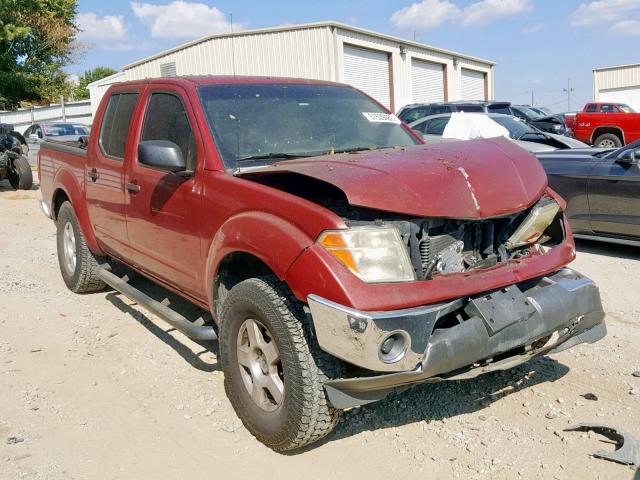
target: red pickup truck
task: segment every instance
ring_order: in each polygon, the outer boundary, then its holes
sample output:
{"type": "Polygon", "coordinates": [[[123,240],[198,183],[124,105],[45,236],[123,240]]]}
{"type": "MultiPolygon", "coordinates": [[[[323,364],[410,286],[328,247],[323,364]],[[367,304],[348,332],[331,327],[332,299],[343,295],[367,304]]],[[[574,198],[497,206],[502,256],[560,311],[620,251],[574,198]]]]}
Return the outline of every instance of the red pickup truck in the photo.
{"type": "Polygon", "coordinates": [[[568,117],[567,126],[573,129],[575,138],[584,142],[600,148],[617,148],[640,139],[640,114],[635,112],[627,104],[611,103],[587,103],[582,112],[578,112],[573,118],[568,117]]]}
{"type": "Polygon", "coordinates": [[[73,292],[91,292],[111,285],[192,338],[218,341],[226,392],[243,423],[257,438],[276,451],[289,450],[314,442],[332,430],[344,409],[378,400],[395,390],[419,383],[471,378],[489,371],[507,369],[538,356],[602,338],[607,333],[597,286],[580,274],[565,267],[575,256],[573,237],[563,213],[565,204],[547,185],[545,173],[535,158],[504,138],[428,146],[384,107],[354,88],[334,83],[289,79],[236,77],[197,77],[124,83],[110,88],[97,111],[86,149],[67,144],[44,142],[39,157],[43,212],[56,222],[59,266],[65,283],[73,292]],[[215,325],[196,325],[165,303],[153,300],[115,272],[114,259],[211,312],[215,325]]]}

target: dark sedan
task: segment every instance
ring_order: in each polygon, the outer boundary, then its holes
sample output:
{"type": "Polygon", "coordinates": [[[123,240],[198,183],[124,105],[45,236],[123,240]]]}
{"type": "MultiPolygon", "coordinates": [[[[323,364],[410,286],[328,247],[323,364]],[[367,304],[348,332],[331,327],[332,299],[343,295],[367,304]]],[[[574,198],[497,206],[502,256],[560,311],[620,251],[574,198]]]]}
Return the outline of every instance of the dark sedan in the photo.
{"type": "Polygon", "coordinates": [[[617,243],[640,245],[640,140],[617,150],[591,149],[582,149],[562,150],[536,154],[547,174],[550,187],[559,193],[567,202],[567,215],[575,236],[617,243]]]}

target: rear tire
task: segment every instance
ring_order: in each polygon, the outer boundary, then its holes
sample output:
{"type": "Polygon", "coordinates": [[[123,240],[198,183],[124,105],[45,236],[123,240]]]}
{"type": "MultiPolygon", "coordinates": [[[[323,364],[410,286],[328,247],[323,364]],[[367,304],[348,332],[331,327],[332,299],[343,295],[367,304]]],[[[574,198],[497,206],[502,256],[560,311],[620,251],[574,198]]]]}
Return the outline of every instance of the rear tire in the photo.
{"type": "Polygon", "coordinates": [[[617,135],[609,133],[599,135],[594,142],[594,146],[600,148],[618,148],[622,146],[622,141],[617,135]]]}
{"type": "Polygon", "coordinates": [[[315,442],[331,432],[338,422],[341,413],[329,404],[323,387],[325,379],[339,376],[340,362],[322,351],[311,337],[306,315],[300,302],[295,299],[285,284],[271,275],[246,280],[234,286],[223,303],[220,330],[220,357],[225,376],[225,390],[237,414],[247,429],[261,442],[276,451],[293,450],[315,442]],[[253,335],[257,342],[252,345],[250,329],[255,326],[253,335]]]}
{"type": "Polygon", "coordinates": [[[61,205],[57,218],[57,250],[60,269],[64,282],[70,290],[76,293],[85,293],[98,291],[104,289],[106,285],[97,275],[99,264],[98,259],[92,254],[87,245],[78,223],[74,210],[70,202],[66,201],[61,205]]]}
{"type": "Polygon", "coordinates": [[[33,183],[33,178],[31,169],[27,157],[21,156],[14,161],[14,169],[7,176],[8,179],[11,185],[14,189],[31,190],[33,183]]]}

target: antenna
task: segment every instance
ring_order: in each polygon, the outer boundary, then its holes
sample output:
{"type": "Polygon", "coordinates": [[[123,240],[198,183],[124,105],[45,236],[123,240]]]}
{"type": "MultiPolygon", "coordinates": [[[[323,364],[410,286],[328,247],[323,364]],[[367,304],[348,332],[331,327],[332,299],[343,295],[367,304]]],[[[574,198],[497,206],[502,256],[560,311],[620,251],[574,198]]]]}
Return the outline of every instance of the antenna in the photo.
{"type": "Polygon", "coordinates": [[[230,26],[231,32],[232,54],[232,65],[233,75],[235,78],[236,74],[236,70],[235,53],[235,37],[233,27],[233,15],[234,14],[230,13],[230,26]]]}

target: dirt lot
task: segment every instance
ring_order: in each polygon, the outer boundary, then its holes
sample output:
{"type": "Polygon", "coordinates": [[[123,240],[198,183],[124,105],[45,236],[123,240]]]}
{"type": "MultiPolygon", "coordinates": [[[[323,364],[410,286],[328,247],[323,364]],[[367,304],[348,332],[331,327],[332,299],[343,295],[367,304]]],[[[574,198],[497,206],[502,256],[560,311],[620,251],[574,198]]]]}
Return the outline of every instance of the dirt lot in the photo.
{"type": "MultiPolygon", "coordinates": [[[[297,454],[279,455],[260,445],[244,430],[226,399],[214,345],[194,343],[113,291],[81,296],[67,292],[57,269],[54,225],[41,214],[37,205],[39,191],[15,192],[0,181],[0,478],[56,479],[237,478],[321,479],[334,478],[545,478],[556,479],[591,478],[632,479],[631,469],[588,456],[590,451],[614,448],[597,435],[563,432],[568,425],[590,420],[624,428],[640,437],[640,379],[631,375],[640,369],[640,249],[581,242],[574,267],[592,277],[600,285],[610,334],[603,341],[537,360],[509,372],[490,374],[472,381],[420,386],[379,403],[348,412],[339,428],[323,442],[297,454]],[[587,393],[595,394],[597,401],[581,397],[587,393]]],[[[149,294],[162,298],[166,293],[140,278],[136,283],[149,294]]],[[[183,303],[179,310],[196,318],[204,313],[183,303]]]]}

